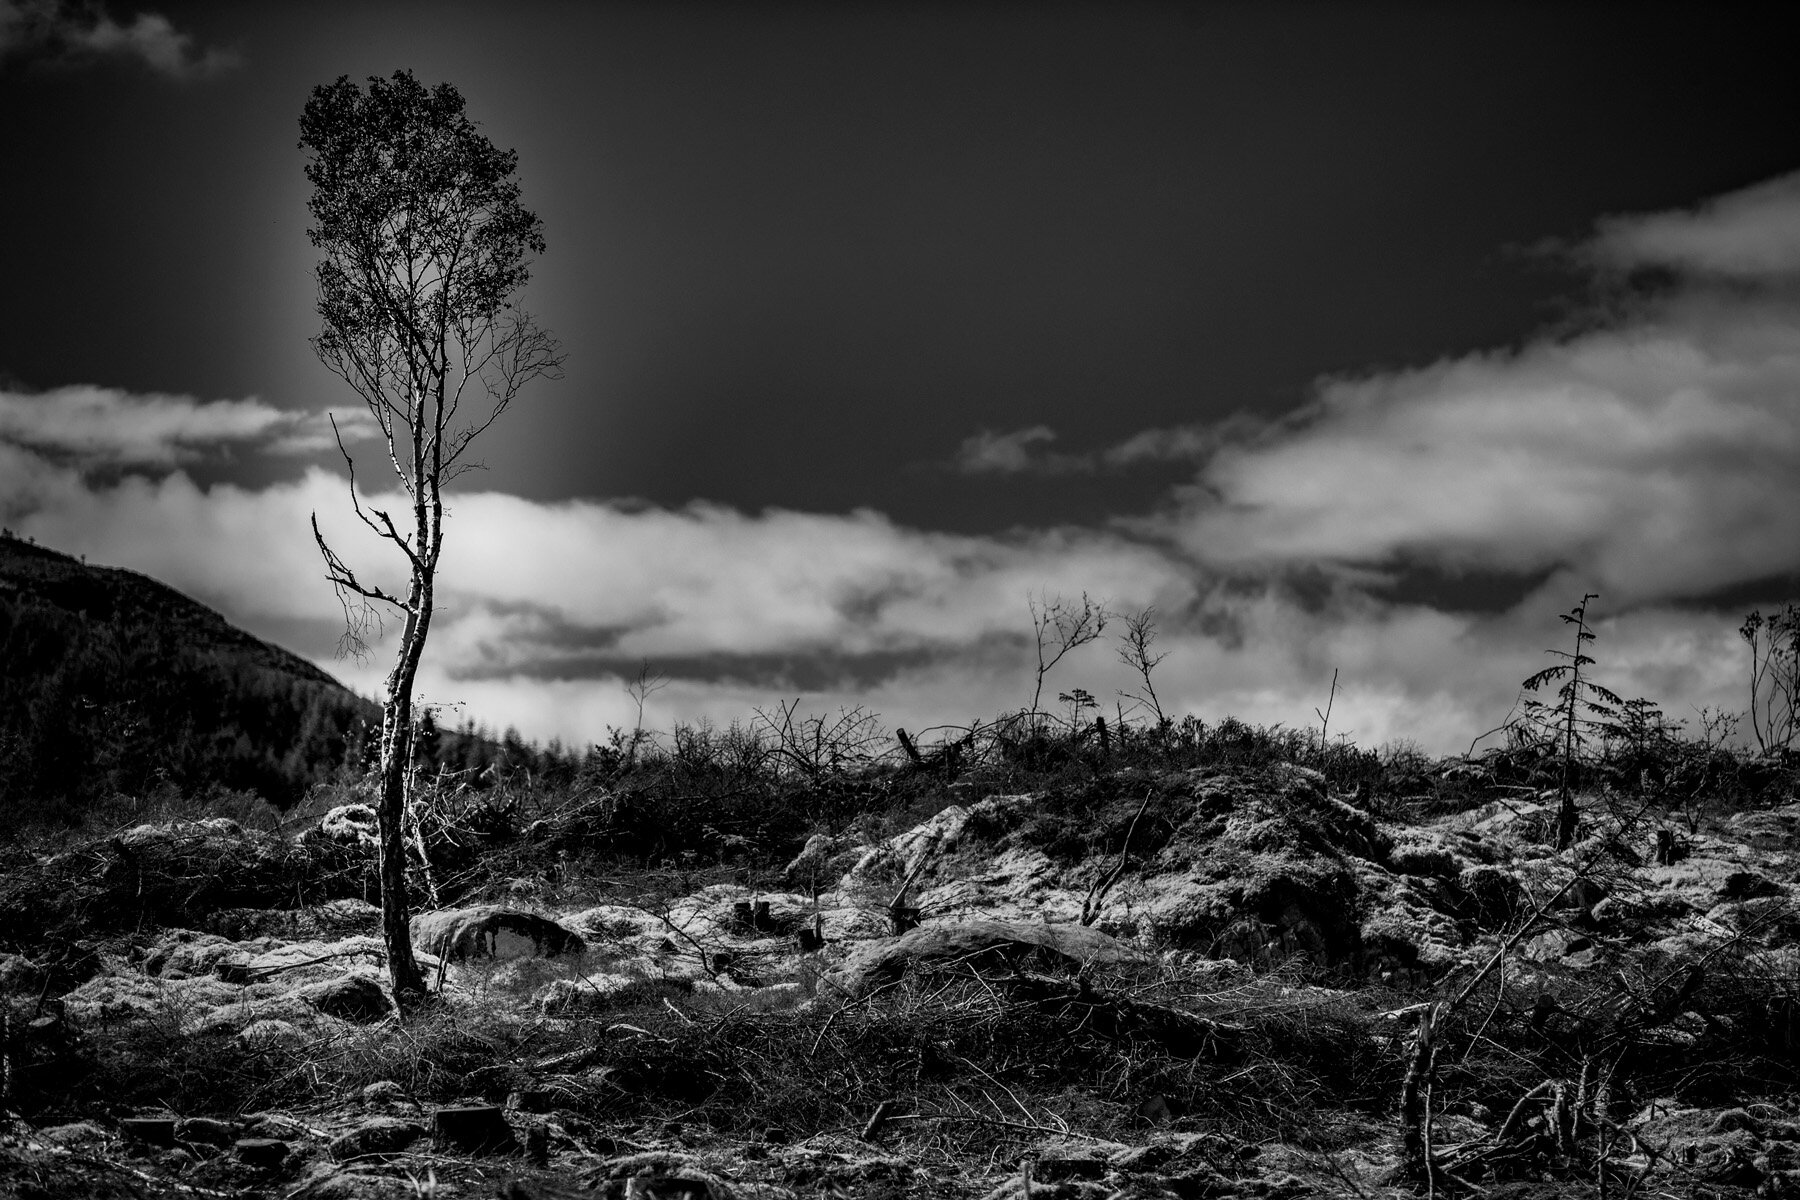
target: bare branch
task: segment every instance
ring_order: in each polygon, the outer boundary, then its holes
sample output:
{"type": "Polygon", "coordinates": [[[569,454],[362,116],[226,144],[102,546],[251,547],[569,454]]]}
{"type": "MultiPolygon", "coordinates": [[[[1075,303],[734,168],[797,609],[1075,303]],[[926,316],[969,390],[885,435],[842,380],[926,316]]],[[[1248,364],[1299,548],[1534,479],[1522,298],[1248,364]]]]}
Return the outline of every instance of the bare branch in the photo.
{"type": "Polygon", "coordinates": [[[1045,675],[1069,652],[1095,640],[1100,636],[1112,614],[1102,602],[1094,602],[1084,590],[1079,606],[1058,596],[1052,599],[1046,595],[1028,598],[1028,606],[1031,612],[1037,656],[1036,683],[1030,713],[1034,718],[1038,715],[1045,675]]]}

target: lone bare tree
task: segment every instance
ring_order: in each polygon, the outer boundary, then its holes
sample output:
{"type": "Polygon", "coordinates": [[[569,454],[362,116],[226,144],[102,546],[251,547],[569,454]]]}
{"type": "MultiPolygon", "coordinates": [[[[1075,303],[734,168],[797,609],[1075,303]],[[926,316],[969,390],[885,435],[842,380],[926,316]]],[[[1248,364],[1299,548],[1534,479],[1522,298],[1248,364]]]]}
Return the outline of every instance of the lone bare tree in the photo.
{"type": "Polygon", "coordinates": [[[511,301],[529,277],[530,258],[546,249],[538,216],[521,206],[515,152],[497,149],[465,114],[465,99],[449,83],[428,88],[401,70],[387,80],[371,77],[366,91],[345,77],[314,89],[302,113],[300,148],[311,153],[304,170],[311,185],[309,241],[324,254],[315,271],[322,331],[311,343],[323,363],[354,390],[373,415],[407,506],[397,515],[358,496],[353,460],[339,434],[338,445],[350,470],[351,507],[364,525],[400,552],[409,575],[404,593],[364,580],[326,541],[313,514],[313,531],[346,616],[346,647],[360,653],[386,612],[399,616],[404,629],[385,691],[378,808],[382,910],[390,976],[397,1000],[424,993],[425,981],[412,953],[405,885],[404,817],[413,723],[413,688],[433,613],[434,582],[443,545],[443,485],[474,463],[463,460],[470,445],[534,378],[561,375],[558,343],[511,301]]]}

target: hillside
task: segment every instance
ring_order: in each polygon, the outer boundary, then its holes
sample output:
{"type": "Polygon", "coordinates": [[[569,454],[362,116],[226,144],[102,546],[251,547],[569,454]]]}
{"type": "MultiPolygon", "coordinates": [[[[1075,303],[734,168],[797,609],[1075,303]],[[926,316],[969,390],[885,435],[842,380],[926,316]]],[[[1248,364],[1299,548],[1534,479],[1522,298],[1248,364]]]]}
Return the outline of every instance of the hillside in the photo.
{"type": "MultiPolygon", "coordinates": [[[[217,612],[156,580],[129,570],[89,565],[45,547],[9,536],[0,538],[0,802],[13,817],[66,818],[117,795],[139,797],[165,788],[189,797],[226,792],[250,793],[282,809],[343,767],[359,773],[380,716],[379,705],[348,690],[320,668],[231,624],[217,612]]],[[[447,735],[438,741],[438,759],[462,765],[473,739],[447,735]]]]}

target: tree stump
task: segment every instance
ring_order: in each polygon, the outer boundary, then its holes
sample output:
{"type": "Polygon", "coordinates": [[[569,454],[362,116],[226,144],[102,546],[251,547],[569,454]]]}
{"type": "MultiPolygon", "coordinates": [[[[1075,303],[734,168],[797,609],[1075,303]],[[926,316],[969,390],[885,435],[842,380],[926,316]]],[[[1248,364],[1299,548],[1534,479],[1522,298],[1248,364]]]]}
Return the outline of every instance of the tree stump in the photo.
{"type": "Polygon", "coordinates": [[[526,1160],[530,1165],[541,1168],[548,1166],[548,1129],[545,1124],[538,1122],[526,1127],[524,1139],[524,1152],[526,1160]]]}
{"type": "Polygon", "coordinates": [[[457,1149],[470,1154],[514,1153],[518,1148],[517,1140],[500,1107],[492,1104],[439,1109],[434,1116],[434,1135],[440,1147],[457,1149]]]}
{"type": "Polygon", "coordinates": [[[176,1142],[175,1130],[176,1122],[172,1117],[138,1117],[121,1120],[121,1129],[129,1137],[149,1145],[172,1148],[176,1142]]]}
{"type": "Polygon", "coordinates": [[[896,902],[889,907],[890,920],[893,936],[899,936],[919,926],[922,920],[922,913],[919,908],[896,902]]]}
{"type": "Polygon", "coordinates": [[[235,1152],[239,1160],[253,1167],[264,1170],[272,1170],[279,1167],[288,1157],[289,1147],[285,1141],[272,1138],[243,1138],[236,1141],[234,1145],[235,1152]]]}

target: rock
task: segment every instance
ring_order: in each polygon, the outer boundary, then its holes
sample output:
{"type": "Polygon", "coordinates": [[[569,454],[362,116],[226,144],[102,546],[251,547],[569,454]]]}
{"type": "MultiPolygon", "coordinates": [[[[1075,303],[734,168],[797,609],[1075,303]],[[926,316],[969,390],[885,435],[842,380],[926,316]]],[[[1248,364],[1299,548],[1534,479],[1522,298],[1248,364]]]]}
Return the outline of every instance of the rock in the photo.
{"type": "Polygon", "coordinates": [[[289,1147],[285,1141],[273,1138],[241,1138],[234,1143],[234,1152],[239,1159],[248,1165],[263,1170],[272,1170],[279,1167],[288,1157],[289,1147]]]}
{"type": "Polygon", "coordinates": [[[380,933],[380,909],[361,898],[339,898],[297,909],[221,908],[206,914],[202,924],[205,931],[238,941],[259,938],[277,938],[289,940],[326,941],[356,935],[374,936],[380,933]]]}
{"type": "Polygon", "coordinates": [[[244,830],[237,822],[228,818],[217,817],[200,820],[141,824],[124,831],[115,840],[126,849],[142,854],[150,849],[181,845],[185,843],[203,843],[238,840],[244,838],[244,830]]]}
{"type": "Polygon", "coordinates": [[[1457,877],[1462,868],[1461,862],[1441,838],[1430,838],[1421,831],[1407,830],[1395,837],[1387,861],[1388,868],[1399,874],[1422,876],[1449,880],[1457,877]]]}
{"type": "Polygon", "coordinates": [[[44,980],[45,972],[36,962],[20,954],[0,952],[0,992],[32,992],[41,989],[44,980]]]}
{"type": "Polygon", "coordinates": [[[484,905],[422,913],[411,921],[411,934],[415,947],[442,958],[460,960],[473,957],[506,958],[529,956],[551,957],[585,952],[586,944],[578,934],[552,920],[529,911],[512,909],[497,905],[484,905]]]}
{"type": "Polygon", "coordinates": [[[838,984],[852,994],[896,978],[915,966],[980,957],[1012,959],[1044,956],[1077,966],[1093,962],[1112,964],[1148,962],[1148,958],[1134,947],[1096,929],[1073,924],[1032,924],[977,920],[925,924],[901,936],[854,950],[838,974],[838,984]]]}
{"type": "Polygon", "coordinates": [[[373,1107],[384,1106],[409,1102],[409,1098],[405,1088],[398,1082],[391,1080],[379,1080],[369,1084],[362,1089],[361,1098],[364,1104],[373,1107]]]}
{"type": "Polygon", "coordinates": [[[370,1023],[384,1018],[393,1010],[393,1004],[379,981],[367,975],[349,975],[341,978],[308,985],[297,990],[297,996],[321,1012],[359,1023],[370,1023]]]}
{"type": "Polygon", "coordinates": [[[366,1119],[354,1128],[332,1140],[328,1146],[331,1157],[340,1162],[363,1156],[392,1154],[403,1150],[428,1132],[423,1125],[396,1117],[376,1116],[366,1119]]]}
{"type": "Polygon", "coordinates": [[[848,836],[833,836],[821,833],[810,836],[801,851],[784,869],[783,878],[789,887],[814,887],[836,882],[865,852],[848,836]]]}
{"type": "Polygon", "coordinates": [[[282,907],[309,883],[307,855],[285,838],[267,831],[247,830],[227,818],[214,819],[141,824],[106,842],[111,858],[97,880],[111,904],[108,917],[137,926],[152,921],[168,925],[202,924],[208,914],[224,907],[282,907]]]}
{"type": "Polygon", "coordinates": [[[80,1121],[41,1129],[36,1135],[39,1139],[54,1145],[70,1147],[103,1143],[110,1137],[106,1130],[91,1121],[80,1121]]]}
{"type": "Polygon", "coordinates": [[[1707,1128],[1707,1133],[1720,1134],[1743,1130],[1759,1137],[1763,1134],[1763,1123],[1743,1107],[1727,1109],[1718,1113],[1707,1128]]]}

